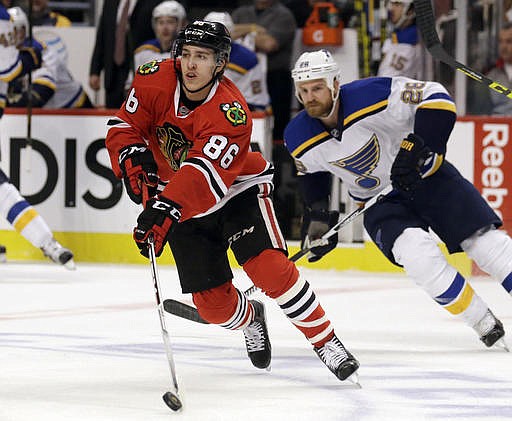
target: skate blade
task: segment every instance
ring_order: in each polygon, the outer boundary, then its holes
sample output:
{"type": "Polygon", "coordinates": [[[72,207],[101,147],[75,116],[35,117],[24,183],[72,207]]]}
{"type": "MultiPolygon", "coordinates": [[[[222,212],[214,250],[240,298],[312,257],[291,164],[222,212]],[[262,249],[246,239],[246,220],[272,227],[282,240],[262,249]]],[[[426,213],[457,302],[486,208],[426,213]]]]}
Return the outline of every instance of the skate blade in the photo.
{"type": "Polygon", "coordinates": [[[73,259],[68,260],[63,266],[67,268],[65,269],[72,270],[76,270],[76,265],[73,259]]]}
{"type": "Polygon", "coordinates": [[[359,381],[359,375],[356,371],[347,378],[346,380],[361,389],[362,387],[359,381]]]}
{"type": "Polygon", "coordinates": [[[506,351],[506,352],[510,352],[510,350],[507,344],[504,339],[505,338],[500,338],[494,345],[494,346],[500,349],[502,349],[506,351]]]}

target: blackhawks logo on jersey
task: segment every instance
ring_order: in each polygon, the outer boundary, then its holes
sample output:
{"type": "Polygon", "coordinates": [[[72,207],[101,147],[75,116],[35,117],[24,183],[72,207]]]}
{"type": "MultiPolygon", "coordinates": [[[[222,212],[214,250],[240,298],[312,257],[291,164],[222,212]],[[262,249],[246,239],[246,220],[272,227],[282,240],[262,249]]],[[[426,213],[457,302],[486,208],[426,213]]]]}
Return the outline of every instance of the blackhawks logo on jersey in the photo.
{"type": "Polygon", "coordinates": [[[223,111],[226,118],[233,126],[244,125],[247,123],[247,114],[240,103],[235,100],[232,104],[228,103],[224,103],[220,105],[220,109],[223,111]]]}
{"type": "Polygon", "coordinates": [[[186,158],[188,151],[192,146],[192,142],[186,139],[186,138],[179,128],[168,123],[164,123],[164,126],[157,126],[156,131],[160,149],[171,167],[175,171],[179,170],[181,164],[186,158]]]}
{"type": "Polygon", "coordinates": [[[159,66],[158,64],[162,61],[160,60],[155,60],[148,62],[138,67],[137,72],[138,73],[142,75],[147,75],[152,74],[158,71],[159,70],[159,66]]]}

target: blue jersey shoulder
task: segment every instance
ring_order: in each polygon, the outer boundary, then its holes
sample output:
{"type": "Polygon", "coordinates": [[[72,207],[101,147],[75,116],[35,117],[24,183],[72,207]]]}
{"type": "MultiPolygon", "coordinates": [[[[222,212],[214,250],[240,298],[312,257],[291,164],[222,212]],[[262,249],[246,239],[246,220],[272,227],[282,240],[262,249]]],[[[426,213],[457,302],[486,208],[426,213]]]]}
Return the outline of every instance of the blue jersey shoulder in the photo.
{"type": "Polygon", "coordinates": [[[0,4],[0,20],[5,20],[9,21],[10,20],[10,16],[7,10],[4,6],[0,4]]]}
{"type": "Polygon", "coordinates": [[[237,42],[232,43],[232,47],[230,55],[230,63],[235,65],[246,71],[250,70],[255,67],[258,63],[258,58],[255,52],[242,45],[237,42]]]}
{"type": "Polygon", "coordinates": [[[343,105],[344,130],[357,121],[374,114],[386,108],[388,103],[388,98],[391,91],[391,85],[392,79],[389,77],[371,77],[351,82],[342,86],[340,94],[343,105]]]}
{"type": "Polygon", "coordinates": [[[285,130],[284,135],[284,140],[287,148],[294,157],[298,158],[309,149],[330,138],[329,134],[319,120],[311,117],[307,114],[305,110],[302,110],[290,121],[285,130]]]}
{"type": "Polygon", "coordinates": [[[418,42],[418,33],[416,25],[412,25],[405,28],[395,30],[394,34],[396,35],[396,40],[398,43],[416,45],[418,42]]]}

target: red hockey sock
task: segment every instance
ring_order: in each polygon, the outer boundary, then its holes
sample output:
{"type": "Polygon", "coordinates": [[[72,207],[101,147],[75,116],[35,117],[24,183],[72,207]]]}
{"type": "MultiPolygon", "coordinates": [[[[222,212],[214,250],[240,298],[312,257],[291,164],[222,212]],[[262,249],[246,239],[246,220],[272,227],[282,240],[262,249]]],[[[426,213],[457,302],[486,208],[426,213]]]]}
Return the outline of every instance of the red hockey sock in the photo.
{"type": "Polygon", "coordinates": [[[253,311],[252,306],[243,293],[238,290],[233,286],[231,280],[215,288],[195,293],[192,294],[193,301],[196,306],[201,317],[212,324],[217,324],[225,328],[234,330],[237,329],[242,329],[248,325],[253,319],[253,311]]]}
{"type": "Polygon", "coordinates": [[[277,250],[266,250],[259,255],[251,259],[244,265],[244,269],[255,285],[262,289],[268,296],[275,299],[285,314],[291,321],[306,337],[315,347],[321,346],[333,337],[334,333],[331,324],[308,282],[299,277],[299,273],[293,262],[289,261],[283,253],[277,250]]]}

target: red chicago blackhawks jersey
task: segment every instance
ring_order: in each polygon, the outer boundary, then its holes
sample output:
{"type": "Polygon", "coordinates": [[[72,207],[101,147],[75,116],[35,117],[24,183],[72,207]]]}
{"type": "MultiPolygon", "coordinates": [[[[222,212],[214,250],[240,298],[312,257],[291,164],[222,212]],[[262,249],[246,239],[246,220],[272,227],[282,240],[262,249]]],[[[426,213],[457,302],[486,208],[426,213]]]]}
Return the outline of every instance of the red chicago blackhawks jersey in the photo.
{"type": "Polygon", "coordinates": [[[250,152],[250,140],[252,128],[252,120],[245,100],[234,84],[227,77],[215,83],[205,101],[193,110],[188,110],[180,101],[180,88],[172,59],[151,62],[139,67],[127,99],[115,117],[109,121],[106,142],[114,172],[118,177],[122,177],[118,161],[119,151],[126,146],[140,144],[149,146],[157,164],[161,181],[167,184],[162,194],[182,206],[182,220],[204,215],[219,209],[233,196],[259,183],[272,182],[273,167],[259,152],[250,152]]]}

